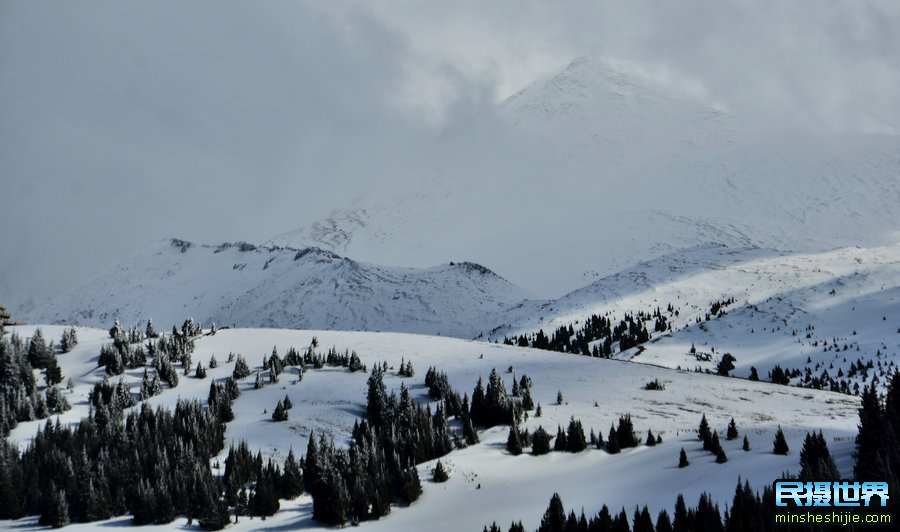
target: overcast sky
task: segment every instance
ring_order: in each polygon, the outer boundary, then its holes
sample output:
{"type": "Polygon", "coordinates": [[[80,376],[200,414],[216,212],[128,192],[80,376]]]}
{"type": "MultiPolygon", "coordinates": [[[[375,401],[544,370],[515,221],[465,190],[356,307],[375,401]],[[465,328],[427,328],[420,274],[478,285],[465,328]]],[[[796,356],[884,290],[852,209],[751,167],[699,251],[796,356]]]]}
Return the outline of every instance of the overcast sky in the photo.
{"type": "Polygon", "coordinates": [[[535,80],[562,69],[574,56],[592,56],[620,61],[678,91],[732,112],[838,130],[891,131],[900,124],[900,3],[894,1],[586,2],[457,1],[453,2],[119,2],[3,0],[0,9],[0,298],[25,291],[41,298],[76,282],[156,239],[174,236],[205,242],[245,240],[259,242],[322,217],[373,190],[397,188],[429,169],[428,146],[444,130],[491,118],[492,106],[535,80]]]}

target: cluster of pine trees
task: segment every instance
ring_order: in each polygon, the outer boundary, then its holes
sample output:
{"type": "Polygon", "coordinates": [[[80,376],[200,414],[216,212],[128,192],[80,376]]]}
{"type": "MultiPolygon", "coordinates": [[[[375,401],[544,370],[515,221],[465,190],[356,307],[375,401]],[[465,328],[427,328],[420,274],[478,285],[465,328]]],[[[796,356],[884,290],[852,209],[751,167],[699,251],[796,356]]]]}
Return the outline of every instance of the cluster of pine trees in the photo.
{"type": "Polygon", "coordinates": [[[413,403],[408,387],[402,384],[399,399],[394,393],[388,394],[384,382],[384,367],[376,364],[368,380],[366,417],[355,424],[350,449],[339,448],[324,435],[311,434],[304,462],[304,483],[313,500],[313,518],[321,522],[335,525],[347,522],[355,523],[380,517],[389,513],[391,503],[410,504],[419,497],[421,490],[416,464],[446,455],[452,450],[454,436],[451,432],[443,405],[439,405],[433,415],[430,408],[413,403]]]}
{"type": "Polygon", "coordinates": [[[577,331],[572,324],[559,326],[549,338],[542,328],[534,334],[503,338],[503,344],[582,355],[609,358],[614,352],[627,350],[649,341],[651,337],[647,324],[652,322],[653,331],[662,332],[672,329],[665,316],[658,308],[653,313],[638,312],[637,314],[628,314],[615,325],[610,317],[593,314],[584,321],[584,325],[577,331]],[[595,344],[592,350],[590,346],[591,342],[595,344]]]}
{"type": "MultiPolygon", "coordinates": [[[[647,507],[635,507],[631,521],[625,507],[613,515],[605,504],[597,514],[589,518],[582,511],[580,515],[571,510],[567,514],[559,494],[554,494],[536,532],[756,532],[815,530],[811,528],[788,525],[775,525],[774,515],[776,510],[774,493],[771,486],[766,486],[761,494],[753,491],[748,482],[739,479],[729,508],[723,512],[708,493],[702,493],[696,506],[688,507],[682,494],[677,496],[673,515],[664,509],[659,512],[654,520],[647,507]]],[[[509,532],[525,532],[522,522],[514,522],[508,528],[509,532]]],[[[504,532],[496,523],[484,528],[484,532],[504,532]]]]}
{"type": "MultiPolygon", "coordinates": [[[[180,514],[199,519],[210,528],[222,528],[228,521],[227,508],[218,496],[221,490],[209,467],[209,460],[223,448],[225,426],[210,409],[205,409],[199,401],[179,401],[174,411],[162,408],[154,411],[145,403],[138,413],[134,411],[124,417],[113,388],[110,400],[73,428],[48,421],[23,454],[4,440],[2,447],[3,466],[0,470],[0,519],[18,518],[27,515],[41,515],[40,523],[57,527],[72,522],[90,522],[128,513],[132,514],[135,524],[167,523],[180,514]]],[[[103,396],[105,389],[99,389],[98,395],[103,396]]]]}
{"type": "Polygon", "coordinates": [[[280,508],[279,499],[293,499],[300,495],[304,488],[304,461],[302,457],[298,460],[291,448],[282,468],[277,467],[272,459],[265,464],[259,451],[254,458],[246,442],[242,440],[237,446],[232,445],[226,458],[223,482],[225,490],[224,501],[226,505],[234,508],[235,522],[239,521],[240,516],[256,516],[264,518],[275,514],[280,508]]]}
{"type": "MultiPolygon", "coordinates": [[[[605,504],[597,515],[589,518],[582,512],[580,516],[571,511],[567,514],[558,494],[554,494],[536,532],[736,532],[755,531],[766,532],[802,530],[825,530],[807,525],[775,525],[774,513],[777,509],[772,485],[765,486],[761,493],[753,491],[748,482],[739,479],[730,505],[723,513],[708,494],[702,494],[696,507],[688,508],[682,495],[677,496],[674,513],[671,519],[666,509],[659,512],[655,524],[645,506],[641,511],[636,507],[631,522],[624,508],[613,516],[605,504]]],[[[888,481],[890,493],[897,493],[900,469],[900,372],[894,372],[885,397],[880,399],[874,384],[866,388],[859,413],[860,418],[854,474],[857,481],[888,481]]],[[[840,474],[829,451],[823,433],[807,433],[800,455],[800,480],[840,480],[840,474]]],[[[714,441],[716,433],[711,430],[704,414],[697,434],[705,443],[714,441]]],[[[773,453],[788,454],[788,447],[784,434],[779,426],[773,444],[773,453]]],[[[733,419],[727,430],[727,439],[736,439],[738,435],[733,419]]],[[[888,511],[896,515],[899,504],[893,496],[888,502],[888,511]]],[[[525,532],[521,522],[512,522],[508,532],[525,532]]],[[[483,529],[488,532],[502,532],[501,528],[496,523],[483,529]]],[[[682,448],[680,468],[688,465],[686,454],[682,448]]],[[[744,437],[744,450],[749,450],[748,439],[744,437]]]]}
{"type": "MultiPolygon", "coordinates": [[[[589,446],[604,450],[610,454],[619,454],[623,449],[640,446],[640,440],[634,431],[630,414],[626,414],[619,417],[618,423],[611,426],[607,439],[604,440],[602,433],[597,433],[591,428],[589,437],[586,437],[582,422],[572,417],[566,429],[559,426],[554,439],[541,425],[531,434],[526,430],[520,430],[517,425],[511,425],[507,441],[506,450],[514,455],[522,454],[526,448],[530,447],[533,455],[537,456],[549,453],[551,451],[577,453],[586,450],[589,446]]],[[[648,432],[645,445],[654,446],[662,442],[661,437],[653,435],[652,430],[648,432]]]]}
{"type": "MultiPolygon", "coordinates": [[[[891,377],[884,398],[879,397],[875,383],[865,388],[859,413],[860,420],[857,441],[857,459],[854,472],[857,479],[864,480],[888,480],[891,495],[900,493],[900,371],[895,371],[891,377]]],[[[889,502],[891,510],[896,517],[900,508],[900,502],[896,496],[892,496],[889,502]]]]}
{"type": "Polygon", "coordinates": [[[573,324],[558,327],[549,338],[543,330],[530,335],[520,335],[516,337],[504,337],[504,344],[599,357],[609,357],[616,352],[621,352],[649,341],[652,337],[647,325],[650,324],[654,332],[664,332],[672,328],[666,316],[678,315],[670,303],[665,314],[658,308],[652,312],[626,313],[623,319],[616,323],[610,317],[594,314],[586,319],[580,329],[576,330],[573,324]],[[589,346],[594,343],[594,348],[589,346]]]}
{"type": "MultiPolygon", "coordinates": [[[[63,374],[57,360],[57,349],[53,342],[47,343],[40,328],[26,343],[16,334],[12,334],[8,340],[4,331],[0,330],[0,437],[4,437],[20,422],[46,418],[51,415],[67,411],[70,407],[62,391],[58,386],[63,381],[63,374]],[[34,369],[42,369],[46,386],[42,390],[35,378],[34,369]]],[[[70,346],[77,342],[77,336],[72,328],[64,333],[70,346]]]]}

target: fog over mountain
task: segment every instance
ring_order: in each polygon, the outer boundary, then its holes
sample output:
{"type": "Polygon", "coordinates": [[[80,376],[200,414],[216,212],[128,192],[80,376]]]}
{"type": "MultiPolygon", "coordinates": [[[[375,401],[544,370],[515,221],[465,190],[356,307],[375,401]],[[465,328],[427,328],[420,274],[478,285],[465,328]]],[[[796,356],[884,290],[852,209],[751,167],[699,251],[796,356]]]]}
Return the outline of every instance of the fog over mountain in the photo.
{"type": "Polygon", "coordinates": [[[892,2],[868,2],[822,7],[812,2],[734,6],[691,2],[677,6],[600,4],[592,7],[463,3],[372,6],[355,2],[284,2],[251,7],[237,2],[70,4],[7,1],[0,9],[0,221],[7,245],[0,247],[0,299],[21,310],[76,285],[107,266],[163,237],[211,243],[240,240],[255,242],[347,238],[354,259],[403,266],[428,266],[457,259],[483,263],[536,295],[555,296],[636,261],[700,241],[814,248],[894,240],[892,178],[896,161],[898,10],[892,2]],[[574,234],[593,226],[604,238],[578,247],[574,234]],[[786,185],[788,193],[769,206],[769,191],[786,185]],[[850,214],[831,216],[841,203],[855,204],[850,214]],[[862,184],[843,191],[849,173],[862,184]]]}

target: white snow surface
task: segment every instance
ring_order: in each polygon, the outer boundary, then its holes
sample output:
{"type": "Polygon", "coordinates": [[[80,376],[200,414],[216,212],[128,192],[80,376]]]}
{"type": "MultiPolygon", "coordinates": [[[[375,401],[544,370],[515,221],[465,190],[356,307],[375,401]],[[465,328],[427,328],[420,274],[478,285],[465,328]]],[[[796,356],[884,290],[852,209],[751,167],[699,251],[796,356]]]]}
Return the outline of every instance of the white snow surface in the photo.
{"type": "MultiPolygon", "coordinates": [[[[228,352],[242,353],[252,366],[275,347],[283,355],[291,345],[303,349],[317,336],[321,348],[355,349],[367,366],[383,360],[396,369],[402,359],[412,361],[417,375],[401,379],[392,368],[385,377],[386,386],[395,392],[405,383],[417,401],[429,401],[422,381],[429,365],[446,372],[453,387],[461,392],[470,392],[479,376],[487,377],[493,367],[502,373],[506,384],[526,373],[534,380],[533,398],[542,404],[543,417],[532,417],[523,425],[532,431],[540,424],[553,433],[573,416],[605,435],[620,414],[631,413],[639,435],[650,429],[664,438],[661,446],[630,449],[614,456],[593,448],[579,454],[555,453],[542,457],[509,455],[505,450],[506,428],[496,428],[481,433],[481,443],[443,457],[452,477],[445,485],[430,482],[431,462],[418,466],[425,493],[410,507],[395,507],[388,517],[361,525],[367,530],[478,530],[496,520],[504,527],[521,518],[528,529],[536,527],[552,494],[558,491],[567,507],[593,515],[606,503],[614,512],[624,507],[630,516],[636,505],[648,504],[653,515],[664,507],[671,513],[677,493],[683,493],[691,505],[706,490],[723,506],[728,503],[739,476],[759,490],[786,471],[797,471],[801,441],[807,431],[822,430],[843,474],[850,474],[858,403],[855,397],[637,364],[432,336],[386,333],[258,329],[232,329],[198,339],[192,360],[206,362],[214,354],[220,364],[203,380],[182,376],[179,386],[149,400],[151,405],[173,406],[177,398],[207,398],[210,382],[230,375],[234,365],[226,363],[228,352]],[[740,450],[740,440],[722,442],[730,461],[718,466],[710,453],[704,452],[694,430],[705,412],[713,428],[723,434],[732,416],[752,445],[750,453],[740,450]],[[779,425],[784,429],[792,452],[786,457],[771,454],[773,434],[779,425]],[[676,467],[680,448],[687,450],[691,465],[683,470],[676,467]],[[665,391],[648,391],[642,387],[653,378],[665,383],[665,391]],[[558,390],[564,394],[564,405],[555,404],[558,390]]],[[[283,459],[291,447],[303,454],[311,430],[324,430],[346,444],[353,421],[364,413],[367,374],[332,368],[308,370],[301,382],[295,384],[289,369],[276,384],[253,391],[253,376],[240,383],[242,394],[234,403],[235,420],[227,425],[226,444],[244,439],[267,456],[283,459]],[[288,422],[272,422],[271,410],[287,394],[294,405],[288,422]]],[[[109,340],[104,329],[77,328],[80,342],[75,350],[58,358],[66,378],[72,377],[75,386],[68,398],[74,409],[59,417],[63,423],[73,423],[88,412],[87,395],[93,384],[103,379],[103,369],[95,366],[100,346],[109,340]]],[[[235,530],[321,528],[310,519],[311,500],[303,495],[295,501],[282,501],[280,512],[266,521],[243,519],[235,530]]],[[[21,423],[9,437],[24,446],[43,422],[21,423]]],[[[127,370],[125,378],[136,392],[143,370],[127,370]]],[[[43,326],[45,338],[59,340],[62,326],[43,326]]],[[[37,528],[34,517],[0,527],[37,528]]],[[[10,331],[28,338],[36,326],[19,326],[10,331]]],[[[181,518],[160,529],[185,528],[185,520],[181,518]]],[[[118,518],[102,524],[127,525],[130,518],[118,518]]],[[[70,526],[73,530],[93,529],[96,524],[70,526]]]]}

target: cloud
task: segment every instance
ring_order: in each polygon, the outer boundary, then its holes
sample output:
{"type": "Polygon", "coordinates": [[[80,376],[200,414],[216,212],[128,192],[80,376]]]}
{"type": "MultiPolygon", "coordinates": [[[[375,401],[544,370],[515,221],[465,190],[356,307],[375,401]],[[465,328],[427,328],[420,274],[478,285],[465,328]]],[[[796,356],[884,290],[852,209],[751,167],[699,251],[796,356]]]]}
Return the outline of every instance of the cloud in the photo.
{"type": "Polygon", "coordinates": [[[488,3],[464,0],[457,2],[424,2],[378,3],[376,15],[384,24],[407,36],[419,52],[445,59],[469,77],[492,81],[498,98],[506,97],[539,76],[553,73],[577,56],[585,55],[629,62],[667,84],[736,112],[753,115],[849,130],[867,129],[874,122],[900,127],[900,105],[894,89],[900,81],[900,4],[889,0],[829,2],[825,4],[811,0],[788,2],[771,1],[601,2],[539,2],[501,1],[488,3]]]}
{"type": "MultiPolygon", "coordinates": [[[[697,2],[409,2],[373,3],[357,1],[324,2],[59,2],[7,1],[0,4],[0,225],[5,235],[0,251],[0,299],[21,299],[24,291],[39,298],[63,289],[154,239],[175,236],[202,241],[261,240],[316,220],[364,195],[402,187],[433,171],[435,149],[446,159],[479,156],[490,142],[495,104],[537,79],[560,70],[575,56],[590,55],[615,60],[675,90],[748,116],[841,129],[891,130],[900,123],[900,104],[897,99],[900,7],[895,1],[697,2]]],[[[491,169],[497,154],[458,166],[491,169]]]]}
{"type": "Polygon", "coordinates": [[[396,108],[396,95],[404,91],[408,53],[404,37],[387,31],[367,17],[330,13],[307,3],[144,2],[6,2],[0,20],[0,226],[9,234],[0,252],[0,266],[7,276],[0,285],[8,291],[37,280],[48,286],[27,286],[30,291],[58,290],[156,238],[172,236],[202,240],[259,240],[322,216],[355,196],[396,181],[412,168],[410,159],[421,139],[420,126],[396,108]]]}

